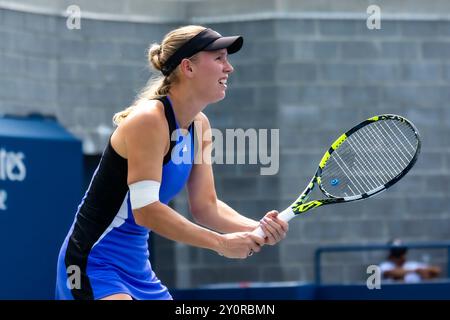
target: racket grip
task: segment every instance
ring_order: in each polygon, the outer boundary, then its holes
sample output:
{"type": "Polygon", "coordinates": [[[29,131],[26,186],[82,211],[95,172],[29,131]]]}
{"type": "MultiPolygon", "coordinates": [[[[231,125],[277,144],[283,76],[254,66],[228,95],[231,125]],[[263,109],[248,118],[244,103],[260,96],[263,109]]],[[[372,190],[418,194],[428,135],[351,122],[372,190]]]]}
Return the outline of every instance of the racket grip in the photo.
{"type": "MultiPolygon", "coordinates": [[[[278,218],[283,221],[288,222],[293,218],[295,217],[295,215],[290,206],[286,209],[278,214],[278,218]]],[[[254,230],[253,233],[258,236],[264,238],[265,238],[265,234],[261,227],[260,226],[254,230]]]]}

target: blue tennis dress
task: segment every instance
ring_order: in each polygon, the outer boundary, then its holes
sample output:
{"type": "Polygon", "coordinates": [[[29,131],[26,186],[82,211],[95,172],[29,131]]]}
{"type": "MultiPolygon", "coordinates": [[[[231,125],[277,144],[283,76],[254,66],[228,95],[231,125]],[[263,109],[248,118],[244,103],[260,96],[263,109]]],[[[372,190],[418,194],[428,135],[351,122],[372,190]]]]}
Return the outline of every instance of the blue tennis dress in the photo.
{"type": "MultiPolygon", "coordinates": [[[[127,160],[118,155],[109,142],[104,152],[86,193],[79,206],[73,223],[60,250],[57,267],[56,299],[99,299],[113,294],[122,293],[128,294],[135,299],[173,299],[167,289],[156,276],[152,269],[149,259],[148,239],[150,230],[135,223],[130,203],[127,181],[127,160]]],[[[184,186],[192,169],[194,141],[194,128],[192,124],[186,136],[179,134],[177,140],[171,142],[170,151],[165,155],[159,196],[162,203],[167,204],[184,186]]],[[[163,102],[170,133],[179,128],[175,118],[169,98],[165,97],[159,99],[163,102]]]]}

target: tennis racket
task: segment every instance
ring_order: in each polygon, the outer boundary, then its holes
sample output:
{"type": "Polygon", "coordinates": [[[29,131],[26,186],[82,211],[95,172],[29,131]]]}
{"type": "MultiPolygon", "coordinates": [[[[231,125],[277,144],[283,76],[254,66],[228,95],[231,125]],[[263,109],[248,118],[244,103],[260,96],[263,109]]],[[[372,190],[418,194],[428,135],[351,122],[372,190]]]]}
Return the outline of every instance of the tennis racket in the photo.
{"type": "MultiPolygon", "coordinates": [[[[406,119],[398,115],[384,114],[367,119],[340,136],[331,146],[322,158],[315,174],[301,195],[286,209],[277,216],[287,222],[293,218],[304,214],[310,210],[324,205],[355,201],[369,198],[389,188],[406,175],[416,162],[420,152],[421,144],[419,133],[413,124],[406,119]],[[317,184],[325,197],[321,199],[308,201],[309,195],[317,184]]],[[[258,236],[265,237],[264,233],[260,226],[254,231],[258,236]]]]}

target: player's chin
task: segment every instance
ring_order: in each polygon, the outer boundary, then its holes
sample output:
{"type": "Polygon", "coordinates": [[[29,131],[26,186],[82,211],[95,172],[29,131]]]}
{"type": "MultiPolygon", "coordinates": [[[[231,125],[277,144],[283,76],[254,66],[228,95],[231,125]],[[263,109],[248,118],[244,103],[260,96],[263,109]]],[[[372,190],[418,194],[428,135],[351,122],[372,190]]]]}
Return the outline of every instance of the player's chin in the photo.
{"type": "Polygon", "coordinates": [[[211,100],[214,100],[210,103],[215,103],[220,101],[224,99],[226,96],[225,90],[222,90],[224,91],[218,92],[218,94],[211,100]]]}

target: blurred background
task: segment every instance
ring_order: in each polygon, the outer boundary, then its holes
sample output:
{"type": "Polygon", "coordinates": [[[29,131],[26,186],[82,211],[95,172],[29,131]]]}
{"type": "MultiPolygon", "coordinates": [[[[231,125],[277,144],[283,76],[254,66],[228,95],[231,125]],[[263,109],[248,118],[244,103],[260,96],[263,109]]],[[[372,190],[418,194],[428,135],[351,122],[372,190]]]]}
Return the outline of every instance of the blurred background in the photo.
{"type": "MultiPolygon", "coordinates": [[[[269,176],[260,175],[260,165],[214,165],[216,189],[219,197],[242,214],[258,219],[271,209],[283,210],[292,202],[310,179],[326,147],[343,131],[366,118],[383,113],[399,114],[414,122],[422,136],[423,146],[417,165],[402,181],[387,192],[367,201],[321,208],[291,223],[289,235],[280,245],[264,248],[262,252],[242,261],[227,260],[212,252],[172,242],[155,235],[151,238],[151,259],[156,275],[171,289],[184,290],[220,284],[247,288],[265,283],[285,282],[308,285],[317,282],[317,252],[321,253],[321,282],[336,284],[367,284],[367,266],[380,263],[388,253],[382,246],[395,236],[414,246],[408,254],[415,260],[434,264],[442,269],[441,280],[447,278],[450,217],[450,1],[393,0],[375,1],[357,0],[230,0],[226,1],[208,0],[122,0],[106,1],[24,0],[20,1],[0,1],[0,187],[0,241],[3,253],[0,259],[0,298],[52,299],[58,251],[113,128],[111,116],[129,105],[151,75],[145,51],[152,42],[160,42],[168,31],[181,25],[198,24],[212,28],[224,35],[244,35],[244,49],[229,58],[235,69],[230,79],[226,99],[205,109],[213,128],[224,130],[228,128],[280,129],[279,173],[269,176]],[[379,29],[367,27],[374,15],[367,8],[374,3],[381,9],[379,29]],[[79,25],[73,24],[73,6],[82,10],[79,25]],[[367,246],[367,250],[340,251],[341,246],[367,246]],[[319,251],[328,246],[338,246],[337,252],[319,251]]],[[[181,194],[170,204],[179,212],[190,218],[185,194],[181,194]]]]}

